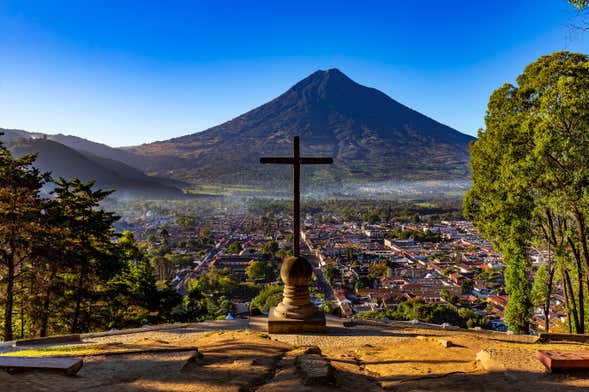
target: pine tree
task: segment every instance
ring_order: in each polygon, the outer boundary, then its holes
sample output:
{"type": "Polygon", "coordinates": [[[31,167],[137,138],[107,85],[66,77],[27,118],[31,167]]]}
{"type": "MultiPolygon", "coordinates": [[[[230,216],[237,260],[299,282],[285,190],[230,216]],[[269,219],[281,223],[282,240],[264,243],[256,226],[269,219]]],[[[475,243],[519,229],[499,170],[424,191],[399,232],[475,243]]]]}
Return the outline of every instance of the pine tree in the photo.
{"type": "Polygon", "coordinates": [[[35,234],[40,230],[40,222],[43,205],[40,192],[48,177],[32,166],[36,158],[34,154],[25,155],[16,159],[0,142],[0,274],[3,278],[2,282],[4,311],[3,326],[3,336],[5,340],[13,340],[13,315],[15,302],[16,284],[22,281],[30,270],[32,242],[35,234]]]}

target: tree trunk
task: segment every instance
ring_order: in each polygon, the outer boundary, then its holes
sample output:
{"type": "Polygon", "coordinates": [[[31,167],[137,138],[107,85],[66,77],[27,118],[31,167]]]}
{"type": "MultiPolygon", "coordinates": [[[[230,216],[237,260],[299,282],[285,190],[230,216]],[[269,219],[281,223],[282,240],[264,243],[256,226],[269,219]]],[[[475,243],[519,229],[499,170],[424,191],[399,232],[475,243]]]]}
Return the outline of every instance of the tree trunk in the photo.
{"type": "Polygon", "coordinates": [[[573,293],[570,277],[568,271],[566,268],[563,272],[565,282],[565,286],[568,290],[568,296],[570,302],[567,302],[567,308],[572,302],[572,311],[574,320],[575,330],[578,333],[580,325],[577,312],[577,308],[575,300],[574,291],[573,293]]]}
{"type": "Polygon", "coordinates": [[[567,314],[567,321],[569,332],[571,335],[573,332],[572,324],[571,320],[573,316],[570,305],[567,283],[563,272],[563,277],[562,281],[563,285],[565,299],[567,314]]]}
{"type": "MultiPolygon", "coordinates": [[[[544,312],[545,322],[545,332],[547,333],[549,332],[550,322],[549,316],[550,314],[550,306],[552,289],[555,269],[555,265],[549,266],[549,274],[547,286],[547,297],[543,308],[544,312]]],[[[550,259],[549,262],[550,264],[550,259]]]]}
{"type": "Polygon", "coordinates": [[[14,257],[11,253],[7,261],[7,274],[6,279],[7,283],[6,288],[6,294],[4,314],[4,340],[6,341],[13,340],[12,319],[13,314],[14,296],[14,288],[15,272],[14,257]]]}
{"type": "MultiPolygon", "coordinates": [[[[585,269],[585,276],[587,280],[587,287],[589,290],[589,250],[587,242],[586,232],[586,228],[584,220],[584,217],[575,205],[574,210],[575,218],[577,222],[577,227],[578,235],[581,246],[581,254],[583,262],[585,269]]],[[[580,290],[579,295],[579,301],[580,311],[582,311],[582,314],[580,314],[581,320],[581,330],[576,333],[584,333],[584,307],[583,302],[581,302],[584,298],[584,294],[582,288],[582,266],[578,265],[579,286],[580,290]]]]}
{"type": "Polygon", "coordinates": [[[57,273],[57,269],[56,266],[53,266],[51,272],[51,273],[43,302],[42,312],[40,316],[41,317],[40,326],[40,336],[43,337],[47,336],[48,325],[49,319],[49,309],[51,301],[51,295],[53,288],[53,284],[55,277],[57,273]]]}
{"type": "Polygon", "coordinates": [[[76,302],[72,325],[71,329],[71,333],[77,333],[78,331],[79,318],[81,306],[82,298],[82,294],[84,283],[86,276],[86,270],[85,266],[82,266],[78,283],[76,298],[76,302]]]}
{"type": "Polygon", "coordinates": [[[585,296],[584,289],[583,276],[582,265],[579,264],[577,267],[578,268],[577,272],[578,276],[578,299],[579,319],[580,321],[579,328],[576,333],[584,334],[585,328],[584,330],[585,325],[584,302],[585,296]]]}

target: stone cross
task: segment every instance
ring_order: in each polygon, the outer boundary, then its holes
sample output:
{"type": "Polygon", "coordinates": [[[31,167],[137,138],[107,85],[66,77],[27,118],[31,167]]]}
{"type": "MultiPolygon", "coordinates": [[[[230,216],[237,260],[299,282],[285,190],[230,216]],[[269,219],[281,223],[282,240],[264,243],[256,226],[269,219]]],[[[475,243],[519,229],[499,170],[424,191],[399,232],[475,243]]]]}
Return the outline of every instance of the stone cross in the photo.
{"type": "Polygon", "coordinates": [[[300,157],[300,141],[298,136],[293,137],[293,157],[264,157],[260,158],[260,163],[265,164],[288,164],[293,165],[293,253],[295,257],[300,257],[300,164],[329,164],[333,163],[333,158],[309,157],[300,157]]]}
{"type": "Polygon", "coordinates": [[[300,256],[300,164],[329,164],[333,162],[333,158],[320,158],[300,157],[299,137],[294,137],[293,142],[293,158],[277,157],[261,158],[260,163],[288,164],[293,165],[293,256],[285,258],[281,267],[280,275],[284,283],[283,300],[275,307],[270,309],[268,317],[268,333],[325,332],[326,322],[324,313],[310,302],[310,297],[308,283],[312,276],[313,269],[310,263],[304,258],[300,256]]]}

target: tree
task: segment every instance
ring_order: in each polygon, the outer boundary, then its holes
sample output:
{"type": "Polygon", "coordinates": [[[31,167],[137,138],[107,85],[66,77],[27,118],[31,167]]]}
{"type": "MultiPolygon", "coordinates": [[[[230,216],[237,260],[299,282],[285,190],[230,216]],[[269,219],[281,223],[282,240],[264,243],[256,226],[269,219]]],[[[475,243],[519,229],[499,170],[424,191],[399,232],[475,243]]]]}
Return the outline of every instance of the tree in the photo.
{"type": "Polygon", "coordinates": [[[123,232],[117,243],[118,256],[122,263],[122,267],[112,279],[107,283],[108,290],[105,294],[109,304],[104,310],[105,317],[108,327],[135,327],[150,323],[158,323],[174,321],[174,312],[180,304],[181,299],[179,294],[165,282],[158,285],[156,281],[153,265],[148,260],[144,250],[138,247],[134,240],[133,234],[129,232],[123,232]]]}
{"type": "Polygon", "coordinates": [[[276,280],[276,271],[271,263],[266,263],[256,260],[252,260],[246,269],[246,275],[251,279],[255,281],[270,282],[276,280]]]}
{"type": "Polygon", "coordinates": [[[340,270],[335,266],[333,262],[328,261],[323,271],[324,275],[327,280],[328,281],[332,283],[336,279],[341,279],[342,274],[340,270]]]}
{"type": "Polygon", "coordinates": [[[113,191],[94,190],[94,181],[84,183],[75,177],[71,182],[61,177],[55,184],[54,193],[61,204],[65,221],[64,225],[73,236],[73,246],[67,250],[67,257],[70,261],[72,271],[67,277],[66,282],[68,289],[64,298],[70,300],[74,305],[72,310],[68,305],[65,309],[71,317],[70,332],[75,333],[89,329],[92,322],[93,311],[92,304],[101,293],[101,282],[106,282],[112,278],[121,267],[121,261],[117,254],[116,247],[112,240],[114,236],[114,230],[112,224],[119,218],[113,214],[98,208],[100,202],[113,191]]]}
{"type": "Polygon", "coordinates": [[[580,23],[571,23],[570,27],[575,30],[579,30],[583,32],[587,31],[589,27],[585,18],[589,9],[589,0],[568,0],[568,2],[574,6],[577,10],[577,20],[580,20],[580,23]]]}
{"type": "Polygon", "coordinates": [[[3,283],[3,301],[4,306],[3,335],[5,340],[13,340],[13,322],[14,302],[17,282],[25,277],[30,268],[32,244],[36,233],[41,229],[39,222],[42,218],[43,202],[38,194],[48,179],[48,175],[40,173],[37,169],[32,166],[36,159],[36,155],[29,154],[15,159],[0,141],[0,273],[3,283]]]}
{"type": "Polygon", "coordinates": [[[547,268],[546,264],[542,264],[538,269],[534,277],[531,294],[531,299],[534,306],[542,307],[545,321],[544,330],[545,332],[549,332],[550,320],[549,316],[550,314],[550,301],[552,289],[552,283],[548,280],[552,280],[553,268],[549,268],[551,272],[547,271],[547,268]]]}
{"type": "Polygon", "coordinates": [[[196,285],[190,289],[183,299],[183,305],[185,312],[186,320],[189,321],[199,320],[207,315],[207,307],[206,296],[202,292],[200,288],[196,285]]]}
{"type": "Polygon", "coordinates": [[[587,132],[589,120],[589,59],[585,55],[566,52],[557,52],[551,55],[543,56],[528,66],[517,79],[517,86],[506,84],[494,92],[490,98],[486,118],[486,130],[479,131],[479,139],[471,145],[471,162],[473,186],[464,199],[465,213],[504,256],[506,262],[505,281],[509,300],[505,315],[510,328],[521,333],[527,331],[531,301],[528,281],[530,265],[528,257],[531,241],[539,241],[544,249],[552,248],[560,260],[564,278],[576,272],[577,302],[570,301],[577,322],[577,332],[584,333],[584,300],[589,281],[589,254],[587,220],[589,209],[589,158],[586,153],[589,147],[587,132]]]}
{"type": "Polygon", "coordinates": [[[261,311],[268,311],[272,307],[276,306],[282,301],[283,295],[283,286],[279,285],[273,285],[265,288],[254,298],[250,304],[250,309],[258,309],[261,311]]]}
{"type": "Polygon", "coordinates": [[[207,273],[202,275],[198,280],[198,285],[202,291],[208,294],[212,294],[217,299],[222,296],[231,297],[233,292],[238,288],[238,278],[227,269],[219,270],[213,268],[207,273]]]}
{"type": "Polygon", "coordinates": [[[268,242],[263,244],[260,249],[262,254],[267,258],[273,257],[279,249],[278,244],[276,241],[270,241],[268,242]]]}
{"type": "Polygon", "coordinates": [[[231,254],[238,254],[242,251],[242,247],[240,243],[236,241],[234,241],[229,244],[226,249],[226,253],[231,254]]]}
{"type": "Polygon", "coordinates": [[[382,277],[386,277],[389,269],[389,263],[385,260],[380,260],[378,261],[373,263],[369,265],[369,271],[368,276],[369,278],[378,279],[382,277]]]}
{"type": "Polygon", "coordinates": [[[176,224],[186,228],[190,228],[195,226],[196,222],[195,218],[190,216],[176,216],[174,219],[174,224],[176,224]]]}
{"type": "Polygon", "coordinates": [[[354,290],[355,294],[359,294],[358,293],[361,289],[366,288],[366,286],[364,282],[360,280],[359,280],[354,283],[354,290]]]}
{"type": "MultiPolygon", "coordinates": [[[[170,322],[182,319],[181,297],[168,282],[156,283],[153,265],[147,258],[145,250],[137,245],[131,232],[115,233],[113,224],[118,218],[112,213],[102,209],[99,204],[112,192],[94,189],[94,182],[83,183],[79,179],[67,180],[62,178],[55,180],[34,168],[35,154],[16,158],[0,143],[0,296],[3,336],[5,340],[14,339],[14,330],[20,326],[20,337],[88,331],[93,329],[118,328],[153,323],[170,322]],[[46,184],[53,188],[52,197],[43,197],[41,191],[46,184]]],[[[247,292],[252,298],[257,292],[257,288],[241,287],[235,283],[233,278],[223,273],[215,285],[224,292],[247,292]]],[[[203,307],[220,308],[206,295],[203,307]]],[[[221,301],[221,311],[231,309],[231,303],[221,301]]]]}
{"type": "Polygon", "coordinates": [[[473,284],[472,280],[468,279],[464,279],[460,282],[461,292],[463,294],[470,294],[473,289],[473,284]]]}
{"type": "Polygon", "coordinates": [[[570,3],[576,8],[580,11],[582,11],[589,7],[589,0],[569,0],[569,4],[570,3]]]}

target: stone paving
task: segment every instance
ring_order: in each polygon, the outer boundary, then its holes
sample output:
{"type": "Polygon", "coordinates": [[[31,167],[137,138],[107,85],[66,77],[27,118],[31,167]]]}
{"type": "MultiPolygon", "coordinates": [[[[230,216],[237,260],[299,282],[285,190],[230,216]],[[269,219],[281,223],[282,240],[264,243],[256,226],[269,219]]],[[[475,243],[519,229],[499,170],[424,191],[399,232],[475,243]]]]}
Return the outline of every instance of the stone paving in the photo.
{"type": "Polygon", "coordinates": [[[84,335],[82,345],[99,344],[118,348],[195,347],[195,350],[176,352],[142,352],[110,354],[107,350],[84,357],[85,365],[75,378],[61,374],[37,371],[13,375],[0,372],[0,391],[193,391],[218,392],[261,391],[360,391],[365,392],[386,390],[403,391],[580,391],[589,389],[589,374],[549,374],[534,356],[537,349],[589,349],[589,344],[538,344],[533,337],[509,335],[482,331],[450,330],[425,325],[397,322],[351,322],[328,317],[328,334],[293,334],[289,335],[267,334],[265,319],[256,318],[251,320],[215,321],[201,323],[168,325],[84,335]]]}

